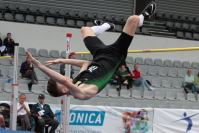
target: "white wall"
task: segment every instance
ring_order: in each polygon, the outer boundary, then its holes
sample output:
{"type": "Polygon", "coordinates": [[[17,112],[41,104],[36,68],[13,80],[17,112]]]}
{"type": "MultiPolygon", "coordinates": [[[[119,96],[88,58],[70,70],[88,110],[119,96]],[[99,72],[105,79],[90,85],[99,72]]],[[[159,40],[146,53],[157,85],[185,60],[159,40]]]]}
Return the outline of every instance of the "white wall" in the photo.
{"type": "MultiPolygon", "coordinates": [[[[34,24],[18,23],[0,21],[0,35],[1,37],[5,36],[7,32],[9,32],[13,33],[13,37],[15,41],[19,43],[22,47],[28,48],[32,47],[38,49],[47,49],[51,50],[53,49],[63,51],[65,42],[66,42],[65,35],[67,32],[71,32],[73,34],[72,43],[71,41],[73,51],[87,51],[87,50],[84,45],[81,37],[79,29],[69,28],[58,27],[54,26],[38,25],[34,24]]],[[[139,35],[136,35],[130,47],[130,49],[145,49],[158,48],[187,47],[198,46],[199,48],[199,42],[197,41],[193,41],[176,39],[159,37],[155,37],[139,35]]],[[[199,52],[197,51],[191,51],[187,52],[182,52],[156,53],[134,54],[128,54],[135,57],[143,57],[156,58],[176,60],[187,61],[197,61],[198,63],[199,57],[199,52]]],[[[103,34],[103,35],[99,37],[107,44],[110,44],[116,40],[116,39],[119,35],[119,33],[109,33],[111,32],[103,34]]]]}

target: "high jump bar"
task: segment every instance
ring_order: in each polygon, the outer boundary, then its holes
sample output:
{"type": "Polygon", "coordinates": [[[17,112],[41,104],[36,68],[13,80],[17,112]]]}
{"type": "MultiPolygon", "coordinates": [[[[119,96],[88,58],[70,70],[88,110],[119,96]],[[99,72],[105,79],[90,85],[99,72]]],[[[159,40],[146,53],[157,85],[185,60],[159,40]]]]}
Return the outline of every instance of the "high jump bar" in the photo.
{"type": "MultiPolygon", "coordinates": [[[[136,50],[128,50],[128,53],[143,53],[158,52],[170,52],[185,51],[194,51],[199,50],[199,47],[186,47],[182,48],[168,48],[154,49],[150,49],[136,50]]],[[[77,54],[90,54],[90,52],[74,52],[77,54]]]]}

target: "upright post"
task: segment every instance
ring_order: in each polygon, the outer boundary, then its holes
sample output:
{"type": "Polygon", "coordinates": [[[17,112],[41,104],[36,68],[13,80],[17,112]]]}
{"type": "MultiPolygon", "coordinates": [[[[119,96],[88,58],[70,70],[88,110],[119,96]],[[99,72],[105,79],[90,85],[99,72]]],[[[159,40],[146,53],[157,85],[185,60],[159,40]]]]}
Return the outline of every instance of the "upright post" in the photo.
{"type": "Polygon", "coordinates": [[[13,91],[11,98],[11,104],[10,108],[11,106],[10,110],[11,108],[10,113],[10,129],[12,130],[16,130],[17,118],[17,111],[18,95],[18,83],[17,79],[18,75],[17,77],[18,73],[16,72],[18,72],[17,67],[18,69],[18,49],[19,45],[18,42],[15,46],[14,55],[14,64],[13,77],[13,81],[12,85],[13,91]]]}
{"type": "MultiPolygon", "coordinates": [[[[61,115],[62,117],[61,118],[62,124],[61,133],[69,133],[69,123],[70,117],[69,119],[70,115],[70,97],[69,97],[66,95],[64,95],[61,100],[61,111],[62,115],[61,115]]],[[[66,48],[65,46],[66,50],[66,57],[67,59],[71,50],[70,49],[70,43],[72,36],[72,34],[71,33],[67,33],[66,36],[66,48]]],[[[65,68],[65,75],[68,75],[66,76],[70,77],[71,65],[66,65],[65,68]]]]}

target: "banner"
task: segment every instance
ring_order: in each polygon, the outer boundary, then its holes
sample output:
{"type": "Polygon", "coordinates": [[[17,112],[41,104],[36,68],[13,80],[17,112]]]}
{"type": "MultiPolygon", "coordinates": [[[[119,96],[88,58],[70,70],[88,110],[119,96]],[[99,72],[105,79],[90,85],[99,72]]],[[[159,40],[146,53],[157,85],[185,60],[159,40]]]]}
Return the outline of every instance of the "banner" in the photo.
{"type": "MultiPolygon", "coordinates": [[[[111,107],[105,106],[98,106],[80,105],[82,106],[76,105],[71,105],[70,114],[70,133],[152,133],[152,131],[153,109],[148,109],[128,108],[111,107]]],[[[60,110],[60,109],[54,111],[59,122],[61,117],[60,110]]]]}
{"type": "Polygon", "coordinates": [[[153,128],[153,133],[199,133],[199,110],[195,110],[179,109],[154,109],[154,113],[153,128]]]}

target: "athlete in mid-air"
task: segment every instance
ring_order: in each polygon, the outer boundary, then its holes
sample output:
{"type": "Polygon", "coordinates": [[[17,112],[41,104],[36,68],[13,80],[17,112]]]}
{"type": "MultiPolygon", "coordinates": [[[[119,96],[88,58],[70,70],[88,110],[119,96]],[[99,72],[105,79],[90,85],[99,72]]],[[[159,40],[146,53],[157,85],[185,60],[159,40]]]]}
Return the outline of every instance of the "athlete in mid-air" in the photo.
{"type": "Polygon", "coordinates": [[[122,32],[118,39],[111,45],[105,45],[97,36],[107,30],[110,30],[114,28],[114,24],[110,23],[105,23],[99,24],[101,21],[96,21],[99,25],[95,26],[91,27],[81,27],[81,33],[83,37],[85,45],[92,55],[94,60],[88,61],[72,59],[57,59],[46,62],[46,65],[60,64],[61,63],[74,65],[80,67],[80,73],[73,80],[60,74],[53,70],[42,64],[31,55],[27,50],[26,55],[31,59],[32,63],[36,66],[47,75],[50,77],[50,80],[48,81],[47,90],[49,94],[55,97],[65,95],[71,95],[75,98],[80,99],[88,99],[93,97],[103,89],[112,77],[117,70],[121,63],[125,61],[128,51],[130,45],[135,34],[137,28],[143,25],[144,18],[150,18],[154,14],[156,7],[156,3],[152,0],[139,15],[134,15],[129,17],[126,22],[122,32]]]}

